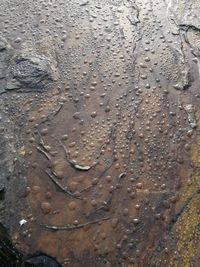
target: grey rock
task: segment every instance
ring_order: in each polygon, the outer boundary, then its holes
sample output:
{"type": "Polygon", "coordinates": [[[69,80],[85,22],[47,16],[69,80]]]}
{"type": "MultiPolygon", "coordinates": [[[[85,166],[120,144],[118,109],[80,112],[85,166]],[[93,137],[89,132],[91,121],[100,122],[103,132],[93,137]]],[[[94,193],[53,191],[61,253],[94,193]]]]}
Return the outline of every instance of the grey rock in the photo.
{"type": "Polygon", "coordinates": [[[184,108],[187,114],[189,123],[190,123],[191,128],[195,128],[197,127],[197,123],[195,114],[193,106],[190,104],[189,104],[184,107],[184,108]]]}
{"type": "Polygon", "coordinates": [[[17,89],[21,91],[31,90],[40,91],[44,90],[52,85],[52,83],[56,81],[58,77],[57,72],[57,62],[55,59],[56,57],[54,51],[51,50],[53,46],[51,41],[47,40],[41,40],[35,43],[27,42],[22,44],[22,47],[20,51],[17,51],[17,54],[13,49],[13,54],[10,58],[8,65],[9,66],[6,71],[6,79],[7,83],[6,90],[12,90],[17,89]]]}
{"type": "Polygon", "coordinates": [[[36,253],[32,255],[29,257],[28,258],[26,262],[29,263],[34,264],[34,266],[49,267],[61,267],[61,265],[57,262],[55,258],[52,257],[40,252],[36,252],[36,253]]]}
{"type": "Polygon", "coordinates": [[[85,5],[89,4],[89,1],[83,1],[78,5],[83,6],[87,6],[85,5]]]}
{"type": "Polygon", "coordinates": [[[9,45],[7,41],[4,37],[0,36],[0,52],[8,48],[9,45]]]}
{"type": "Polygon", "coordinates": [[[6,83],[6,80],[4,79],[0,79],[0,94],[4,93],[6,90],[6,85],[7,87],[6,83]]]}
{"type": "MultiPolygon", "coordinates": [[[[14,160],[15,150],[12,142],[13,140],[12,138],[13,126],[10,120],[0,111],[0,148],[1,146],[0,153],[0,170],[1,168],[0,177],[0,223],[4,222],[5,218],[5,204],[7,193],[9,180],[14,170],[14,160]]],[[[0,101],[0,109],[2,109],[3,105],[3,101],[0,101]]]]}
{"type": "Polygon", "coordinates": [[[42,88],[47,86],[54,81],[54,79],[52,73],[51,65],[47,57],[42,55],[35,55],[31,56],[20,56],[15,59],[15,61],[10,70],[10,76],[11,78],[8,83],[7,89],[11,89],[22,88],[42,89],[42,88]]]}
{"type": "Polygon", "coordinates": [[[180,80],[177,84],[173,85],[174,89],[179,90],[185,90],[189,88],[191,86],[192,80],[190,76],[189,70],[186,70],[182,71],[181,75],[180,80]]]}

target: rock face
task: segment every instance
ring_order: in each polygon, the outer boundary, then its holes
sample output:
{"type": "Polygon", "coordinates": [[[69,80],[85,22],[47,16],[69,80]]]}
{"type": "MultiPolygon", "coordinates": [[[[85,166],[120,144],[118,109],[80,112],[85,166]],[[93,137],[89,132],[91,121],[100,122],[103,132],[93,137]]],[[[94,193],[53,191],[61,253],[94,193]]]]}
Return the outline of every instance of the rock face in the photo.
{"type": "Polygon", "coordinates": [[[39,89],[39,90],[49,86],[54,80],[53,74],[52,71],[51,64],[46,56],[42,55],[30,55],[24,56],[22,55],[15,58],[14,61],[13,65],[10,67],[10,71],[8,75],[8,79],[7,88],[9,90],[13,89],[24,88],[36,90],[39,89]]]}
{"type": "Polygon", "coordinates": [[[6,39],[0,35],[0,52],[8,48],[8,43],[6,39]]]}
{"type": "Polygon", "coordinates": [[[54,258],[50,257],[49,256],[44,254],[45,253],[35,253],[35,254],[29,257],[28,258],[26,261],[28,263],[30,263],[37,267],[37,266],[40,267],[61,267],[61,266],[54,258]]]}
{"type": "MultiPolygon", "coordinates": [[[[12,176],[14,172],[14,156],[15,152],[13,144],[13,125],[11,121],[2,113],[0,113],[0,124],[1,122],[0,131],[0,148],[1,146],[0,153],[0,171],[1,169],[0,176],[0,223],[5,223],[5,212],[6,214],[5,205],[5,201],[8,200],[7,195],[9,198],[9,194],[6,194],[10,191],[8,189],[9,181],[12,176]],[[3,126],[6,125],[6,127],[3,126]]],[[[0,100],[0,106],[2,109],[3,105],[2,100],[0,100]]]]}
{"type": "Polygon", "coordinates": [[[6,77],[8,65],[10,54],[9,56],[10,46],[7,41],[4,37],[0,35],[0,93],[4,92],[6,87],[6,77]]]}
{"type": "Polygon", "coordinates": [[[23,255],[18,252],[11,242],[9,235],[7,234],[7,230],[5,229],[1,223],[0,224],[0,259],[1,267],[61,267],[61,265],[53,258],[43,253],[36,253],[33,255],[29,256],[25,259],[23,255]]]}
{"type": "MultiPolygon", "coordinates": [[[[200,231],[200,129],[200,9],[199,0],[80,0],[37,1],[33,0],[1,0],[0,17],[1,40],[0,63],[0,113],[3,118],[0,122],[1,169],[0,182],[4,187],[0,192],[4,221],[14,242],[25,255],[32,255],[36,250],[54,257],[65,267],[199,267],[200,231]]],[[[36,260],[43,260],[39,255],[36,260]]]]}
{"type": "Polygon", "coordinates": [[[34,44],[29,42],[30,43],[23,43],[20,49],[16,51],[9,45],[7,41],[4,37],[0,37],[0,92],[5,92],[6,90],[35,91],[43,91],[46,89],[51,87],[57,79],[58,75],[56,67],[56,62],[52,55],[53,51],[51,53],[48,51],[49,40],[46,40],[45,44],[47,45],[46,50],[41,51],[41,46],[42,42],[39,41],[34,44]]]}

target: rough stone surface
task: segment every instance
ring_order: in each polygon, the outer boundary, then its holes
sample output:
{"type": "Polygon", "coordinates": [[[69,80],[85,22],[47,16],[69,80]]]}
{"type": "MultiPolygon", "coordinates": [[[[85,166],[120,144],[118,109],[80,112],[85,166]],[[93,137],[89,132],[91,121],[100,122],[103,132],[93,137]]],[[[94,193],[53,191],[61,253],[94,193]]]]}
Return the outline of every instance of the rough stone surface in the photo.
{"type": "Polygon", "coordinates": [[[0,35],[0,52],[2,52],[2,51],[7,49],[9,45],[6,39],[0,35]]]}
{"type": "MultiPolygon", "coordinates": [[[[2,34],[9,42],[9,49],[3,49],[0,53],[0,84],[1,100],[0,111],[6,119],[2,121],[2,125],[9,133],[2,132],[2,146],[6,152],[3,157],[14,156],[14,164],[6,191],[8,198],[4,201],[5,221],[14,242],[24,254],[32,254],[37,250],[56,258],[63,267],[199,267],[200,231],[199,227],[200,215],[200,69],[200,36],[199,1],[173,0],[169,1],[147,0],[123,0],[64,1],[2,0],[0,13],[2,34]],[[27,221],[20,227],[20,221],[27,221]]],[[[7,169],[2,162],[1,168],[5,174],[7,169]]]]}
{"type": "MultiPolygon", "coordinates": [[[[46,47],[46,51],[42,51],[41,45],[43,44],[39,41],[34,44],[30,43],[23,43],[20,51],[15,54],[11,57],[9,65],[7,71],[7,85],[6,90],[21,89],[26,89],[38,91],[43,90],[50,87],[56,81],[57,77],[57,73],[55,65],[55,61],[52,56],[53,50],[51,54],[47,49],[51,49],[50,45],[46,47]],[[37,51],[40,50],[40,53],[37,51]]],[[[45,41],[48,45],[48,40],[42,40],[45,41]]]]}
{"type": "Polygon", "coordinates": [[[32,55],[32,56],[23,57],[23,56],[16,58],[14,64],[10,68],[10,74],[12,83],[14,79],[16,81],[15,86],[13,83],[13,87],[11,84],[7,85],[7,89],[24,88],[41,89],[53,82],[53,77],[51,72],[51,68],[50,64],[48,60],[45,56],[36,55],[32,55]]]}

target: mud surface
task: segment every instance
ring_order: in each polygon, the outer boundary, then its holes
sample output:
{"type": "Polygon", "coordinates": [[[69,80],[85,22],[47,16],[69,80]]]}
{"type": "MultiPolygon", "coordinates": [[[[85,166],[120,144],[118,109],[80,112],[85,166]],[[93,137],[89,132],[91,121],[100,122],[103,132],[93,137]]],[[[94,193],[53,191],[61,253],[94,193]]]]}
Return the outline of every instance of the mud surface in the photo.
{"type": "Polygon", "coordinates": [[[1,152],[0,197],[1,220],[8,229],[16,246],[25,256],[39,250],[55,258],[65,267],[119,267],[199,267],[200,231],[200,108],[200,21],[199,17],[200,9],[199,1],[113,0],[68,1],[64,0],[33,1],[2,0],[0,14],[0,134],[1,152]]]}

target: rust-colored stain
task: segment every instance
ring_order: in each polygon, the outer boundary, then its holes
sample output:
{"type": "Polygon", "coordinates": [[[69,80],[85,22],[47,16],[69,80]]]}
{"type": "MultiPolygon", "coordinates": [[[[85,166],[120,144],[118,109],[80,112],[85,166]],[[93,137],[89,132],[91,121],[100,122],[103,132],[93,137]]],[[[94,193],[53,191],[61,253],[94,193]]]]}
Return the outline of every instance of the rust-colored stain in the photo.
{"type": "Polygon", "coordinates": [[[8,136],[8,145],[5,150],[13,156],[5,162],[10,171],[7,183],[9,189],[5,202],[6,211],[4,224],[9,227],[14,243],[25,254],[41,251],[56,258],[63,267],[112,267],[116,266],[133,267],[199,267],[200,261],[200,134],[199,129],[200,107],[200,53],[200,24],[199,15],[200,9],[198,1],[157,1],[153,0],[55,1],[19,1],[3,0],[1,15],[1,25],[0,53],[2,54],[0,76],[2,127],[2,136],[8,136]],[[22,225],[18,224],[22,219],[27,221],[22,225]]]}

